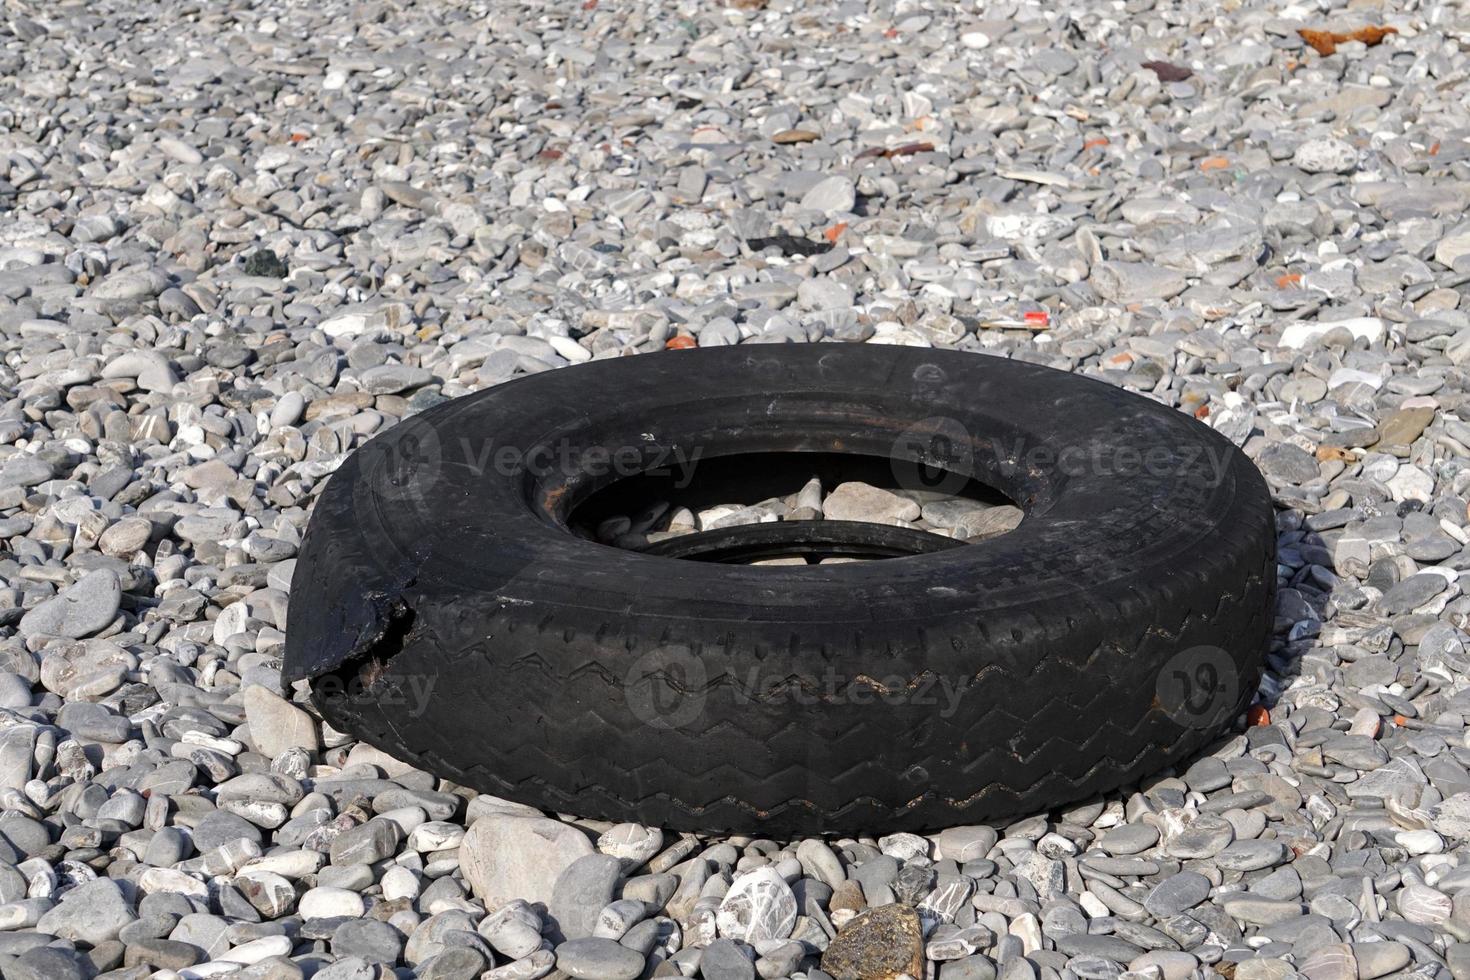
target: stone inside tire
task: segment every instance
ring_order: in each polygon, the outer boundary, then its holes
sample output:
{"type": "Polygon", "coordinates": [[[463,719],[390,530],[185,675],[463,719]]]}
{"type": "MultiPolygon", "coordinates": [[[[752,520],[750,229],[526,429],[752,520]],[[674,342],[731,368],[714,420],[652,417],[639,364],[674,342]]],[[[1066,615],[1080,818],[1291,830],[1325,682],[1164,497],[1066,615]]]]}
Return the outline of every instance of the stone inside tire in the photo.
{"type": "Polygon", "coordinates": [[[901,347],[817,345],[670,352],[599,362],[531,376],[437,406],[378,435],[345,461],[319,496],[294,575],[286,647],[286,679],[308,678],[324,719],[405,761],[471,788],[559,812],[680,829],[782,835],[882,832],[1012,820],[1132,783],[1200,750],[1236,721],[1255,689],[1270,630],[1275,579],[1273,506],[1261,474],[1229,441],[1184,414],[1088,378],[982,355],[901,347]],[[778,568],[667,558],[595,543],[568,531],[569,516],[626,472],[770,453],[850,454],[884,461],[896,480],[972,478],[1003,492],[1027,511],[1015,531],[971,546],[874,561],[778,568]]]}

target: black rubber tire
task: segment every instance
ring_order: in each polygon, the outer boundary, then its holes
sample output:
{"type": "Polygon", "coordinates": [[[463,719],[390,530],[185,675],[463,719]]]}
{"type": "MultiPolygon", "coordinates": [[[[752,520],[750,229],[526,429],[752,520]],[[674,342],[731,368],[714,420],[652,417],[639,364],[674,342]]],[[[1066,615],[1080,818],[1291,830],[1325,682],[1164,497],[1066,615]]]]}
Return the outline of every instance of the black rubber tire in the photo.
{"type": "Polygon", "coordinates": [[[375,438],[345,461],[318,498],[294,576],[286,648],[286,678],[312,678],[313,697],[328,723],[415,765],[481,791],[561,812],[689,830],[791,835],[907,830],[1013,819],[1112,790],[1192,755],[1237,721],[1255,689],[1271,626],[1275,582],[1273,509],[1265,482],[1247,458],[1207,426],[1146,398],[1067,373],[982,355],[901,347],[814,345],[672,352],[599,362],[528,377],[435,407],[375,438]],[[759,567],[657,557],[590,542],[566,530],[571,510],[615,479],[588,447],[622,447],[632,468],[668,463],[671,446],[707,460],[733,453],[858,453],[887,459],[900,484],[933,464],[1001,489],[1028,512],[1015,531],[972,546],[887,560],[802,567],[759,567]]]}

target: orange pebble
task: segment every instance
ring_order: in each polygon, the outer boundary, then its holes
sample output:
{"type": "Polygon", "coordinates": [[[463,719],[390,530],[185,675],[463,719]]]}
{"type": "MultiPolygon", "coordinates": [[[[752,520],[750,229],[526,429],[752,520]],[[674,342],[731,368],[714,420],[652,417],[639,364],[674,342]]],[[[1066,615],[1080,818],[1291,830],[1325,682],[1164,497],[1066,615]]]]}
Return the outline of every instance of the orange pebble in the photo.
{"type": "Polygon", "coordinates": [[[1109,145],[1109,140],[1105,137],[1097,137],[1086,140],[1083,145],[1083,150],[1109,145]]]}
{"type": "Polygon", "coordinates": [[[1269,712],[1264,706],[1257,704],[1250,707],[1247,712],[1247,723],[1249,727],[1256,727],[1269,725],[1271,721],[1269,712]]]}
{"type": "Polygon", "coordinates": [[[828,242],[835,243],[849,226],[846,222],[839,222],[824,232],[824,236],[828,242]]]}
{"type": "Polygon", "coordinates": [[[1275,281],[1277,287],[1283,289],[1301,284],[1302,276],[1300,273],[1287,273],[1278,277],[1275,281]]]}
{"type": "Polygon", "coordinates": [[[671,337],[666,343],[666,349],[673,350],[691,349],[697,347],[697,343],[693,337],[681,334],[671,337]]]}
{"type": "Polygon", "coordinates": [[[1201,170],[1206,171],[1224,169],[1229,166],[1229,161],[1223,157],[1209,157],[1202,160],[1199,165],[1201,170]]]}

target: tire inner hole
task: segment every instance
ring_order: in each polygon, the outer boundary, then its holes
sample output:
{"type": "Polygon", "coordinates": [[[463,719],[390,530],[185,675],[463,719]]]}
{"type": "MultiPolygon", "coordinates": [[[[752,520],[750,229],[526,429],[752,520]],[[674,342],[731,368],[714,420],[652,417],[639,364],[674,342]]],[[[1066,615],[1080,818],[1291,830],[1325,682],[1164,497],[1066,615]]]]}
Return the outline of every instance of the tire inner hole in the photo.
{"type": "Polygon", "coordinates": [[[688,467],[646,472],[626,477],[596,491],[569,514],[568,527],[575,535],[607,545],[679,559],[776,566],[816,565],[911,556],[989,540],[1014,530],[1025,516],[1022,508],[1000,490],[966,475],[919,464],[896,464],[889,457],[829,452],[767,452],[707,457],[688,467]]]}

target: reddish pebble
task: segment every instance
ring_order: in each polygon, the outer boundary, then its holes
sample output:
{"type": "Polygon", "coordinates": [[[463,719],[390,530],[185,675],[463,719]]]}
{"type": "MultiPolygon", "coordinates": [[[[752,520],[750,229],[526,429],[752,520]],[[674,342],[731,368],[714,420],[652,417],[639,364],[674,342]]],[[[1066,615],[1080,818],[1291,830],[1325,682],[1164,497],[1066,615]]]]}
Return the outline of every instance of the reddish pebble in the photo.
{"type": "Polygon", "coordinates": [[[1256,727],[1269,725],[1271,721],[1269,712],[1264,706],[1257,704],[1250,707],[1247,713],[1247,723],[1249,727],[1256,727]]]}
{"type": "Polygon", "coordinates": [[[1029,310],[1024,312],[1023,319],[1026,324],[1034,326],[1048,326],[1050,323],[1050,316],[1048,311],[1044,310],[1029,310]]]}
{"type": "Polygon", "coordinates": [[[848,227],[847,222],[840,222],[825,230],[824,235],[827,241],[835,244],[848,227]]]}
{"type": "Polygon", "coordinates": [[[673,350],[691,349],[697,347],[697,343],[694,338],[686,335],[675,335],[666,342],[666,349],[673,350]]]}

